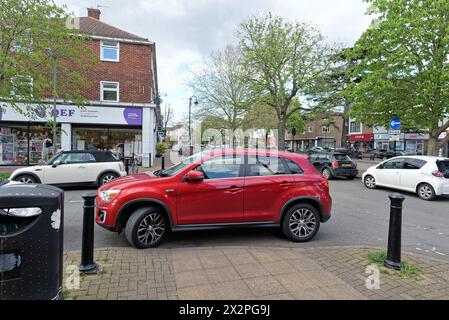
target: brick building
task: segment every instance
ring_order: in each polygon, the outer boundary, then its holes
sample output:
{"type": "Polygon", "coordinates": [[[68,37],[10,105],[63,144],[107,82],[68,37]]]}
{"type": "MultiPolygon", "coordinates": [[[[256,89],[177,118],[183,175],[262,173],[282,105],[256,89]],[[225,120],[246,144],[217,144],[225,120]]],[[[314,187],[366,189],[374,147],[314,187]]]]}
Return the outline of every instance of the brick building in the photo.
{"type": "Polygon", "coordinates": [[[80,108],[64,101],[57,101],[57,121],[60,133],[52,147],[48,149],[48,140],[52,138],[51,130],[42,126],[52,116],[47,113],[43,114],[37,113],[40,119],[32,119],[16,112],[7,106],[5,112],[0,112],[0,165],[24,165],[35,164],[49,157],[48,151],[53,154],[59,150],[112,150],[121,157],[139,154],[143,156],[143,164],[148,166],[155,155],[155,145],[157,141],[157,128],[160,122],[160,109],[157,92],[158,92],[155,43],[146,39],[127,32],[101,21],[101,12],[97,9],[88,9],[88,16],[77,18],[76,23],[80,33],[88,36],[85,44],[93,49],[98,62],[84,75],[91,84],[80,91],[87,101],[85,108],[80,108]]]}
{"type": "Polygon", "coordinates": [[[313,147],[318,147],[337,148],[342,146],[343,128],[343,116],[338,113],[333,113],[325,116],[319,117],[305,124],[303,132],[297,132],[293,141],[293,137],[291,133],[287,133],[286,136],[287,147],[292,149],[295,152],[303,152],[313,147]]]}

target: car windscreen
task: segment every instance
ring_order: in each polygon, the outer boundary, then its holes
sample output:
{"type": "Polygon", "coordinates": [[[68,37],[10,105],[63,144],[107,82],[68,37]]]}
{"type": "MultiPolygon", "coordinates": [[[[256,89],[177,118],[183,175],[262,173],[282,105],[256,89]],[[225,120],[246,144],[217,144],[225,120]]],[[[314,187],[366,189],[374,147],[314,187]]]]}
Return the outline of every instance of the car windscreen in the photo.
{"type": "Polygon", "coordinates": [[[444,174],[447,175],[449,175],[449,160],[439,160],[441,161],[437,161],[437,166],[439,171],[444,174]]]}
{"type": "Polygon", "coordinates": [[[335,154],[333,155],[335,159],[335,160],[340,161],[351,161],[350,157],[348,155],[344,154],[335,154]]]}
{"type": "Polygon", "coordinates": [[[177,164],[167,169],[163,170],[158,170],[154,173],[156,174],[163,177],[169,177],[173,176],[177,174],[186,168],[193,163],[197,161],[203,157],[206,153],[202,152],[193,155],[187,158],[186,158],[177,164]]]}

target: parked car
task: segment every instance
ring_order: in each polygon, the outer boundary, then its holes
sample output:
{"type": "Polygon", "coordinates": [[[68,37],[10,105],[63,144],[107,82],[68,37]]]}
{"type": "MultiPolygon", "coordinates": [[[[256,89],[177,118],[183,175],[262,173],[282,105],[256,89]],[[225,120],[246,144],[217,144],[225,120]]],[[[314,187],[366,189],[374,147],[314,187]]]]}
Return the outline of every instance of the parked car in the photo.
{"type": "Polygon", "coordinates": [[[342,148],[337,148],[333,151],[340,154],[345,154],[352,158],[358,158],[359,153],[353,148],[346,148],[340,147],[342,148]]]}
{"type": "Polygon", "coordinates": [[[329,183],[313,167],[304,156],[292,153],[282,152],[271,153],[265,150],[217,150],[198,153],[167,169],[133,175],[112,182],[99,188],[96,203],[96,223],[111,231],[120,233],[124,231],[126,238],[130,244],[138,248],[148,248],[157,246],[161,243],[169,231],[178,231],[232,227],[254,227],[273,226],[280,227],[286,237],[293,241],[300,242],[309,241],[317,234],[320,224],[330,219],[332,201],[329,192],[329,183]]]}
{"type": "Polygon", "coordinates": [[[98,186],[103,185],[127,174],[121,161],[116,158],[110,151],[63,151],[58,154],[42,165],[39,165],[17,169],[11,175],[10,180],[28,184],[42,183],[43,184],[65,185],[80,184],[90,184],[98,186]]]}
{"type": "Polygon", "coordinates": [[[324,148],[322,147],[320,147],[316,146],[318,147],[313,147],[309,149],[308,149],[306,153],[309,155],[313,153],[324,152],[325,152],[324,148]]]}
{"type": "Polygon", "coordinates": [[[363,181],[365,186],[371,190],[379,186],[387,187],[405,191],[414,192],[421,198],[428,201],[435,200],[438,196],[449,195],[449,159],[447,158],[424,156],[401,156],[383,162],[368,169],[363,175],[363,181]]]}
{"type": "Polygon", "coordinates": [[[330,152],[323,152],[319,153],[315,153],[310,155],[308,159],[311,164],[328,180],[332,179],[336,177],[346,177],[349,179],[353,179],[358,175],[357,165],[348,155],[340,153],[330,152]]]}

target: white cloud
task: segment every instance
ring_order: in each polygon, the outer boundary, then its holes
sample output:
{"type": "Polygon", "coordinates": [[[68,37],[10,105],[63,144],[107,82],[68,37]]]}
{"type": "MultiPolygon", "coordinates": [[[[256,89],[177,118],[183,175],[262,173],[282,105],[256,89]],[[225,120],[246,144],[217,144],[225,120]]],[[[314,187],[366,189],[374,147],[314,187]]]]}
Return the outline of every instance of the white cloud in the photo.
{"type": "MultiPolygon", "coordinates": [[[[189,74],[189,70],[211,51],[221,49],[226,45],[236,43],[235,35],[238,24],[254,14],[269,11],[291,20],[298,20],[310,22],[318,26],[329,41],[351,45],[369,25],[370,19],[364,15],[367,7],[363,0],[200,0],[143,0],[137,1],[115,0],[105,0],[97,2],[107,7],[101,8],[103,21],[156,42],[157,48],[159,87],[165,103],[171,104],[178,119],[187,111],[189,92],[184,83],[189,74]]],[[[57,4],[66,4],[78,14],[84,16],[88,6],[92,6],[92,2],[87,0],[57,0],[57,4]]]]}

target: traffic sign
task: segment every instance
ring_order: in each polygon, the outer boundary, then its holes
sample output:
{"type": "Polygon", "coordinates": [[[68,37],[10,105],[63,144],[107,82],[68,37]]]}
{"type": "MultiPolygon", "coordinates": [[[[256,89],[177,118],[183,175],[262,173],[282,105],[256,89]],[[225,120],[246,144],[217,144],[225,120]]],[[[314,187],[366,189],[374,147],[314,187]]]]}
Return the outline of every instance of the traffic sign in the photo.
{"type": "Polygon", "coordinates": [[[392,135],[400,135],[401,134],[401,130],[389,130],[389,134],[392,135]]]}
{"type": "Polygon", "coordinates": [[[390,128],[394,130],[399,130],[401,127],[401,121],[400,119],[395,117],[396,118],[391,119],[389,123],[390,128]]]}

